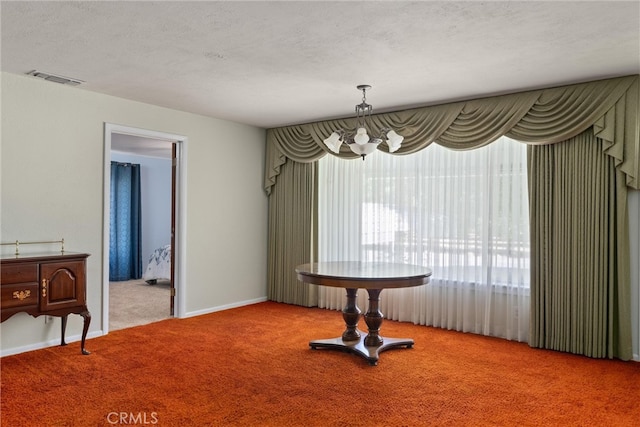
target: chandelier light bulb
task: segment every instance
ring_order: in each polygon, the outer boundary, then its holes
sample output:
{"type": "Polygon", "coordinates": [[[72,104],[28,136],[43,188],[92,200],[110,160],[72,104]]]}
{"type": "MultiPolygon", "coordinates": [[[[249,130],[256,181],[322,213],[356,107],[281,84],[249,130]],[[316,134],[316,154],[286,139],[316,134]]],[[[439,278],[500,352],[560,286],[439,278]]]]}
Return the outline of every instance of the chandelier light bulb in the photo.
{"type": "Polygon", "coordinates": [[[335,153],[339,153],[340,147],[342,143],[341,137],[339,133],[337,132],[333,132],[329,137],[324,140],[325,145],[333,152],[335,153]]]}
{"type": "Polygon", "coordinates": [[[398,134],[393,130],[390,130],[386,135],[387,139],[387,143],[389,148],[389,152],[392,153],[398,150],[400,147],[404,139],[404,137],[398,134]]]}
{"type": "Polygon", "coordinates": [[[354,142],[359,145],[364,145],[368,143],[370,139],[369,135],[367,133],[366,129],[362,127],[361,127],[357,129],[357,132],[354,138],[354,142]]]}

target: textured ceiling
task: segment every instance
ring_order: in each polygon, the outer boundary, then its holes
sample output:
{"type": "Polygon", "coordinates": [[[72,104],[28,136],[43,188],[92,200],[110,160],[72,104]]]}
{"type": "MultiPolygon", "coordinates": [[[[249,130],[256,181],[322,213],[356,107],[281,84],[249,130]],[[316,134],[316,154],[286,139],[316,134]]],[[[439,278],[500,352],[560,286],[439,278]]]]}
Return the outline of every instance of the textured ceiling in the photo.
{"type": "Polygon", "coordinates": [[[290,2],[284,1],[234,2],[1,2],[1,70],[21,74],[35,69],[86,81],[75,90],[86,90],[267,128],[351,115],[361,96],[354,86],[365,83],[374,86],[367,96],[374,113],[631,74],[640,74],[640,2],[605,1],[601,2],[401,2],[290,2]]]}

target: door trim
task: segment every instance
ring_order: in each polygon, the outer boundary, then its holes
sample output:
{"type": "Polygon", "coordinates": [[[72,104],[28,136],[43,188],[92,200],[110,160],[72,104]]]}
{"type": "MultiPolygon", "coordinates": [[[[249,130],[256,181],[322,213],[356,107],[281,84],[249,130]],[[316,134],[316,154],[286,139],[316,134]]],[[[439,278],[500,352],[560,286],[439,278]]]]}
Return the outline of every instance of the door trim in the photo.
{"type": "Polygon", "coordinates": [[[104,334],[109,333],[109,244],[110,192],[110,170],[111,144],[112,134],[122,134],[168,141],[175,143],[176,159],[175,205],[173,215],[175,219],[175,245],[172,249],[175,259],[173,267],[175,279],[175,295],[174,303],[176,310],[175,317],[181,318],[185,317],[186,309],[186,196],[187,144],[189,138],[185,136],[115,124],[104,122],[104,171],[103,194],[103,238],[102,271],[103,282],[102,291],[102,329],[104,334]]]}

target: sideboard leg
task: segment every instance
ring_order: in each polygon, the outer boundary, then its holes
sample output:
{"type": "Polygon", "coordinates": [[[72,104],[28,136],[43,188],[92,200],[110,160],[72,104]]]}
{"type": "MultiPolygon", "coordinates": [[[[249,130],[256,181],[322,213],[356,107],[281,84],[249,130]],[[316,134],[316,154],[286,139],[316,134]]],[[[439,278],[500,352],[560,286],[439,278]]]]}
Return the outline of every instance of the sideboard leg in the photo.
{"type": "Polygon", "coordinates": [[[68,344],[65,341],[65,334],[67,322],[67,316],[69,315],[65,315],[61,316],[61,344],[59,345],[64,346],[68,344]]]}
{"type": "Polygon", "coordinates": [[[90,352],[86,350],[85,345],[86,338],[91,320],[91,316],[90,311],[86,310],[79,314],[84,318],[84,322],[82,335],[81,342],[81,351],[83,355],[88,355],[91,353],[90,352]]]}

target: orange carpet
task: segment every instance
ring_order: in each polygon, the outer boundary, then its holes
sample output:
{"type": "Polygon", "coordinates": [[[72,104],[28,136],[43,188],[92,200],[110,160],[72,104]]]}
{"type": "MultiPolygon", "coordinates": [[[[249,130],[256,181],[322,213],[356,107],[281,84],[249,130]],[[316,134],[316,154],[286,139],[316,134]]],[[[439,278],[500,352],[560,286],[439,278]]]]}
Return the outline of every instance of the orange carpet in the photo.
{"type": "Polygon", "coordinates": [[[1,425],[7,427],[148,425],[167,426],[455,426],[637,426],[640,419],[640,363],[590,359],[586,357],[529,348],[526,344],[386,320],[382,326],[382,335],[414,338],[414,349],[395,349],[382,353],[378,366],[371,366],[360,356],[329,350],[310,350],[308,340],[339,336],[343,328],[341,313],[268,302],[187,319],[171,319],[140,327],[120,330],[86,342],[90,356],[81,356],[78,343],[1,358],[1,425]]]}

